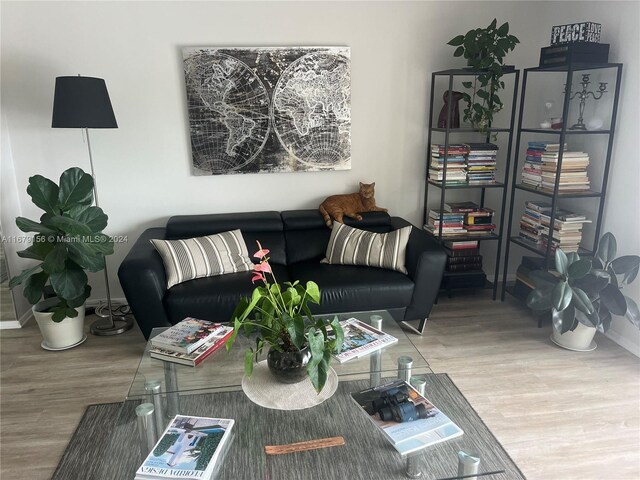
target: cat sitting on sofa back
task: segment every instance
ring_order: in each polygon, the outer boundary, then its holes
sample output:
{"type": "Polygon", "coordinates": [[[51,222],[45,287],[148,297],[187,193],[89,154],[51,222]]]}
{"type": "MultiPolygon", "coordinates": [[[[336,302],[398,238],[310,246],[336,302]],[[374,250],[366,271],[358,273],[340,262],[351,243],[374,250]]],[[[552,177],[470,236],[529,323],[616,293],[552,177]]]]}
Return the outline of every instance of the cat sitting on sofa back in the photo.
{"type": "Polygon", "coordinates": [[[375,182],[371,184],[365,184],[361,182],[359,192],[350,194],[333,195],[324,200],[319,206],[319,210],[325,221],[327,227],[332,228],[333,220],[342,224],[344,216],[360,221],[363,217],[358,213],[375,212],[387,212],[387,209],[376,206],[374,197],[375,193],[375,182]]]}

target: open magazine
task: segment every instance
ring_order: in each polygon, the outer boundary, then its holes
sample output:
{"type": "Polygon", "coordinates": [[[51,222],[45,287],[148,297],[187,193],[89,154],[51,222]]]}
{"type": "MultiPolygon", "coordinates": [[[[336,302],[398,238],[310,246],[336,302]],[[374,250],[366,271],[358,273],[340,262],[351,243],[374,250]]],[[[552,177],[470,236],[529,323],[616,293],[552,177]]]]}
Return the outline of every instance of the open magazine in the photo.
{"type": "Polygon", "coordinates": [[[135,480],[194,479],[209,479],[214,471],[222,449],[229,436],[235,420],[229,419],[218,419],[177,415],[170,423],[162,436],[136,473],[135,480]]]}
{"type": "Polygon", "coordinates": [[[396,343],[398,339],[355,318],[351,318],[340,322],[344,332],[344,341],[340,353],[334,356],[339,363],[343,363],[348,361],[371,353],[392,344],[396,343]]]}
{"type": "Polygon", "coordinates": [[[407,383],[401,380],[396,380],[389,383],[350,394],[356,402],[382,432],[400,454],[404,455],[424,448],[431,445],[455,438],[463,435],[463,431],[428,400],[407,383]]]}

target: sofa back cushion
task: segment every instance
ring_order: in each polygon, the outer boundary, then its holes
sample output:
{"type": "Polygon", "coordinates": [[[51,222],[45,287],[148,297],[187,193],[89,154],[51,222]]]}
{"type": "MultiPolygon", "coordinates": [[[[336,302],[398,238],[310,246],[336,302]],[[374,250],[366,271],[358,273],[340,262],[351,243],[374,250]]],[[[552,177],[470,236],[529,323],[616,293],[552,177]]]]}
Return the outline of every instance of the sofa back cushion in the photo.
{"type": "MultiPolygon", "coordinates": [[[[325,224],[323,217],[318,210],[294,210],[292,211],[285,211],[281,213],[286,243],[286,256],[288,265],[300,262],[309,261],[315,261],[320,262],[325,256],[331,231],[325,224]]],[[[358,228],[379,233],[385,233],[391,231],[391,222],[388,214],[381,212],[362,213],[363,220],[359,222],[345,217],[345,224],[358,228]]]]}
{"type": "Polygon", "coordinates": [[[263,247],[270,250],[270,259],[273,264],[283,265],[287,263],[286,258],[283,225],[279,212],[270,211],[268,212],[256,212],[202,215],[184,215],[171,217],[167,223],[166,232],[166,239],[181,239],[209,235],[239,229],[245,241],[249,255],[255,263],[253,255],[258,249],[256,241],[260,242],[263,247]]]}

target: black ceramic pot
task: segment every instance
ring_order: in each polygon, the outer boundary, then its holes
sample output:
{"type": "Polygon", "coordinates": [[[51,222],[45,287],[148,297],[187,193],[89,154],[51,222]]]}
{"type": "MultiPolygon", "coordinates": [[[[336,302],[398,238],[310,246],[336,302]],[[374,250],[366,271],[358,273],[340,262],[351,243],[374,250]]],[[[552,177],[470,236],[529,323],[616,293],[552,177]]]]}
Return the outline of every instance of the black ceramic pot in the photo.
{"type": "Polygon", "coordinates": [[[271,348],[267,355],[267,363],[270,371],[279,382],[290,384],[301,382],[306,378],[307,374],[306,368],[311,358],[311,353],[310,348],[306,347],[297,352],[280,352],[271,348]]]}

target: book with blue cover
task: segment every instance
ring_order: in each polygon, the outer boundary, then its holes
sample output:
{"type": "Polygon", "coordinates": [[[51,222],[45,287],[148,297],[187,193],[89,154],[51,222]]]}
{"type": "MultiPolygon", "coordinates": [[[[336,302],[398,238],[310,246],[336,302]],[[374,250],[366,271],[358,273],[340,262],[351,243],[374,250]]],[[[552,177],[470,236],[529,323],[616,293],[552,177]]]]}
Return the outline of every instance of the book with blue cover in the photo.
{"type": "Polygon", "coordinates": [[[354,400],[369,417],[402,456],[422,449],[434,444],[460,437],[464,432],[453,421],[410,385],[402,380],[396,380],[389,383],[350,394],[354,400]]]}

